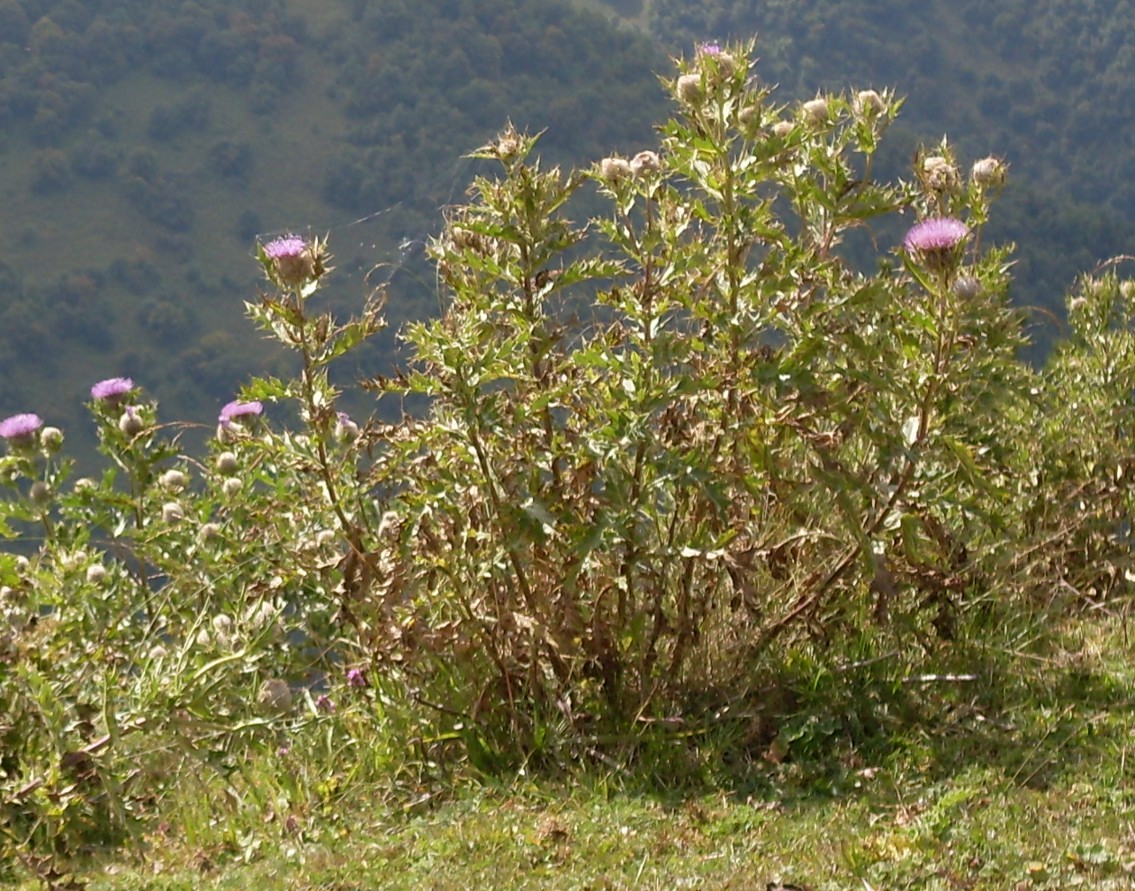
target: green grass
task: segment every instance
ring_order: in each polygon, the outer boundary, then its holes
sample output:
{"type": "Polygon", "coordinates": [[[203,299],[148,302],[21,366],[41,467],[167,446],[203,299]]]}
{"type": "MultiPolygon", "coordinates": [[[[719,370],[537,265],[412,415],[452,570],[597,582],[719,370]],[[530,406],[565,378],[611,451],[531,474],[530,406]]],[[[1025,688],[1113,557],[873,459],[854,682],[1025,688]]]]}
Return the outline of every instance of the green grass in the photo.
{"type": "Polygon", "coordinates": [[[555,780],[520,776],[504,781],[465,776],[414,786],[369,783],[330,758],[324,766],[308,752],[263,758],[220,794],[208,783],[182,786],[179,801],[166,803],[135,858],[96,864],[84,877],[92,891],[116,889],[440,889],[749,889],[780,881],[812,889],[1124,889],[1135,883],[1135,783],[1129,782],[1135,737],[1135,652],[1122,617],[1108,616],[1073,623],[1045,657],[1005,658],[989,684],[973,690],[964,682],[940,681],[942,712],[937,719],[903,726],[901,733],[852,745],[833,736],[826,752],[810,746],[808,757],[757,752],[742,771],[704,763],[682,794],[657,792],[664,774],[691,775],[691,762],[720,757],[721,748],[675,749],[673,761],[657,754],[647,770],[581,774],[555,780]]]}

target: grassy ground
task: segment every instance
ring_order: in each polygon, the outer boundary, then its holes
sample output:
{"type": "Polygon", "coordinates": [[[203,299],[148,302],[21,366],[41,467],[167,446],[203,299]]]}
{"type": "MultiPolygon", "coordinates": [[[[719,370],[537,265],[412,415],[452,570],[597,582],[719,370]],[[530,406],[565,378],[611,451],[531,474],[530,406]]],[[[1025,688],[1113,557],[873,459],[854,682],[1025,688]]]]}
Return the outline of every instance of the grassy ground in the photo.
{"type": "Polygon", "coordinates": [[[98,864],[84,877],[93,889],[362,889],[366,888],[745,889],[795,885],[807,889],[1115,889],[1135,886],[1135,784],[1128,761],[1135,756],[1135,647],[1120,616],[1100,616],[1069,626],[1059,647],[1040,657],[1004,661],[1003,675],[979,683],[939,678],[920,682],[941,687],[941,719],[904,726],[900,734],[854,746],[836,736],[798,734],[786,744],[756,753],[744,770],[701,762],[720,756],[686,747],[653,758],[651,780],[615,771],[553,782],[518,776],[508,781],[458,780],[456,790],[391,793],[306,762],[298,769],[281,754],[270,777],[226,791],[226,801],[211,800],[188,789],[168,821],[154,827],[137,859],[98,864]],[[668,768],[677,776],[717,777],[715,782],[689,783],[682,793],[658,792],[668,768]],[[303,769],[303,783],[288,782],[286,773],[303,769]],[[295,795],[299,785],[309,790],[307,801],[295,795]]]}

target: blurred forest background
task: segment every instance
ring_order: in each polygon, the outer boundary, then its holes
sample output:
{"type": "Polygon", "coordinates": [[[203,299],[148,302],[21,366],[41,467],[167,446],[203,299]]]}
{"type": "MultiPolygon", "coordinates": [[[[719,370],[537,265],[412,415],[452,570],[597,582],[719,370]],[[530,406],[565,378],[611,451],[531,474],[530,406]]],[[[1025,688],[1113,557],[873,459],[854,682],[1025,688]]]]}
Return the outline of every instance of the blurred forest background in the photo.
{"type": "Polygon", "coordinates": [[[1135,9],[1129,0],[927,0],[489,0],[0,0],[0,415],[33,410],[68,433],[71,454],[90,457],[94,427],[81,408],[93,380],[127,374],[162,404],[161,418],[213,424],[217,411],[252,374],[283,373],[287,357],[261,341],[242,313],[258,286],[253,240],[287,232],[330,236],[336,271],[324,300],[346,314],[375,286],[389,283],[391,328],[340,371],[344,381],[389,370],[399,321],[438,311],[438,292],[421,248],[441,224],[443,207],[461,201],[474,169],[462,156],[488,140],[510,119],[522,128],[547,131],[540,148],[545,163],[582,166],[613,152],[629,155],[657,144],[653,128],[670,110],[657,76],[672,73],[668,56],[689,54],[698,41],[757,38],[761,77],[779,85],[778,100],[809,99],[820,89],[893,87],[910,101],[885,144],[883,177],[906,176],[915,148],[949,136],[967,163],[991,152],[1010,162],[1010,184],[994,218],[993,238],[1021,243],[1013,299],[1035,309],[1037,356],[1060,330],[1064,293],[1078,273],[1113,255],[1135,250],[1135,9]]]}

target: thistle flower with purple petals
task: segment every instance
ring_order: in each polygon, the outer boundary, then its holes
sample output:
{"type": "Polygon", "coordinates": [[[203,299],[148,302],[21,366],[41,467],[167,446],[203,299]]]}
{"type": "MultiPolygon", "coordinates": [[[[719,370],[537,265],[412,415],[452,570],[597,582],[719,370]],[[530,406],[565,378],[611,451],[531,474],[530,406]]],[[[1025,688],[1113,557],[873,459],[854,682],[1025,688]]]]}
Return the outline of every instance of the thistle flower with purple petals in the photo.
{"type": "Polygon", "coordinates": [[[239,400],[235,400],[226,404],[221,411],[218,418],[220,425],[224,428],[229,428],[234,420],[247,416],[258,415],[262,414],[262,403],[258,401],[247,402],[239,400]]]}
{"type": "Polygon", "coordinates": [[[9,417],[0,422],[0,438],[5,439],[11,448],[24,448],[34,445],[37,434],[44,425],[44,420],[34,413],[21,413],[9,417]]]}
{"type": "Polygon", "coordinates": [[[133,380],[125,377],[114,377],[97,382],[91,387],[90,394],[92,398],[109,406],[118,406],[124,399],[135,387],[133,380]]]}
{"type": "Polygon", "coordinates": [[[721,46],[715,41],[708,41],[697,45],[697,51],[699,55],[714,56],[721,55],[721,46]]]}
{"type": "Polygon", "coordinates": [[[305,294],[313,290],[315,284],[325,271],[325,252],[322,243],[317,239],[310,242],[295,234],[288,234],[272,240],[260,246],[260,258],[269,279],[278,286],[285,289],[298,288],[305,294]]]}
{"type": "Polygon", "coordinates": [[[356,668],[352,668],[347,671],[346,676],[347,683],[349,687],[361,688],[369,686],[365,675],[361,669],[356,668]]]}
{"type": "Polygon", "coordinates": [[[910,229],[903,241],[903,248],[909,254],[916,255],[929,268],[941,271],[952,266],[957,259],[958,248],[964,243],[969,234],[969,228],[965,223],[955,218],[947,217],[936,217],[921,220],[910,229]]]}

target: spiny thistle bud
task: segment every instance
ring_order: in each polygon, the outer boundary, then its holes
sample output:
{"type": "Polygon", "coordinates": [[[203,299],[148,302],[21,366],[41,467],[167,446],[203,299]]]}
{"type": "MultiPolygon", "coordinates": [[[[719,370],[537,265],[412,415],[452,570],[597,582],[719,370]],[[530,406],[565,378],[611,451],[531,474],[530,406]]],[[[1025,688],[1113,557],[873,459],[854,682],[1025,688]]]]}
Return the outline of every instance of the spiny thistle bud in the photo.
{"type": "Polygon", "coordinates": [[[957,169],[949,159],[940,155],[927,156],[922,160],[921,171],[923,181],[928,189],[937,192],[950,192],[956,190],[959,180],[957,169]]]}
{"type": "Polygon", "coordinates": [[[973,182],[983,188],[995,188],[1003,185],[1005,178],[1005,165],[997,158],[990,156],[974,162],[971,173],[973,182]]]}
{"type": "Polygon", "coordinates": [[[700,60],[711,61],[705,67],[709,68],[709,65],[715,66],[717,72],[726,77],[732,75],[736,68],[736,61],[731,54],[722,50],[719,44],[715,42],[709,42],[698,45],[697,50],[697,56],[700,60]]]}
{"type": "Polygon", "coordinates": [[[883,113],[886,109],[886,105],[884,101],[877,91],[873,90],[865,90],[857,93],[854,105],[855,110],[860,116],[867,117],[873,117],[883,113]]]}
{"type": "Polygon", "coordinates": [[[41,507],[49,503],[52,497],[52,491],[50,486],[45,482],[41,480],[32,484],[29,491],[29,500],[34,504],[41,507]]]}
{"type": "Polygon", "coordinates": [[[59,451],[63,444],[64,439],[64,435],[61,429],[53,426],[48,426],[43,428],[40,434],[40,443],[42,448],[49,454],[53,454],[59,451]]]}
{"type": "Polygon", "coordinates": [[[820,97],[803,103],[802,110],[805,118],[811,123],[820,124],[826,122],[829,117],[829,107],[826,99],[820,97]]]}
{"type": "Polygon", "coordinates": [[[795,128],[795,124],[790,121],[779,121],[771,127],[771,132],[774,137],[782,139],[786,138],[795,128]]]}
{"type": "Polygon", "coordinates": [[[185,488],[188,482],[187,476],[181,470],[175,469],[171,469],[164,472],[159,478],[159,482],[162,487],[175,491],[180,491],[185,488]]]}
{"type": "Polygon", "coordinates": [[[142,432],[145,428],[145,423],[135,406],[127,406],[120,417],[118,423],[120,431],[128,438],[133,438],[142,432]]]}
{"type": "Polygon", "coordinates": [[[222,491],[226,497],[234,497],[239,494],[243,487],[243,483],[241,479],[235,476],[226,478],[222,484],[222,491]]]}
{"type": "Polygon", "coordinates": [[[630,173],[635,177],[643,176],[658,171],[661,166],[660,157],[654,152],[649,150],[640,152],[631,160],[629,165],[630,173]]]}
{"type": "Polygon", "coordinates": [[[100,563],[94,563],[88,567],[86,574],[86,578],[89,583],[96,585],[102,583],[108,575],[108,571],[104,565],[100,563]]]}
{"type": "Polygon", "coordinates": [[[277,712],[286,712],[291,708],[293,699],[291,690],[288,684],[282,679],[274,678],[265,681],[260,688],[258,696],[258,704],[277,712]]]}
{"type": "Polygon", "coordinates": [[[680,76],[677,80],[675,90],[680,101],[692,106],[700,103],[704,97],[700,74],[691,73],[680,76]]]}
{"type": "Polygon", "coordinates": [[[599,170],[600,174],[605,180],[612,181],[630,177],[632,174],[630,163],[625,159],[617,157],[608,157],[601,160],[599,164],[599,170]]]}
{"type": "Polygon", "coordinates": [[[970,275],[965,275],[960,277],[953,283],[953,290],[955,295],[964,300],[972,300],[980,295],[982,288],[980,280],[974,276],[970,275]]]}
{"type": "Polygon", "coordinates": [[[162,517],[163,521],[169,524],[173,524],[179,522],[184,519],[185,515],[182,506],[177,502],[168,502],[162,505],[162,517]]]}
{"type": "Polygon", "coordinates": [[[215,460],[215,466],[218,472],[224,475],[229,476],[236,473],[240,467],[240,463],[236,454],[230,451],[226,451],[218,454],[215,460]]]}
{"type": "Polygon", "coordinates": [[[360,435],[360,429],[357,423],[353,421],[349,415],[345,412],[338,412],[334,435],[340,442],[349,443],[356,441],[360,435]]]}
{"type": "Polygon", "coordinates": [[[199,543],[204,544],[213,542],[221,538],[221,526],[214,522],[207,522],[200,527],[197,538],[199,543]]]}

